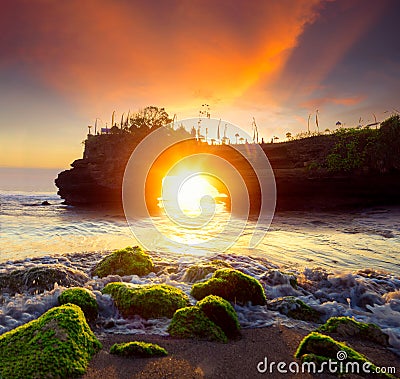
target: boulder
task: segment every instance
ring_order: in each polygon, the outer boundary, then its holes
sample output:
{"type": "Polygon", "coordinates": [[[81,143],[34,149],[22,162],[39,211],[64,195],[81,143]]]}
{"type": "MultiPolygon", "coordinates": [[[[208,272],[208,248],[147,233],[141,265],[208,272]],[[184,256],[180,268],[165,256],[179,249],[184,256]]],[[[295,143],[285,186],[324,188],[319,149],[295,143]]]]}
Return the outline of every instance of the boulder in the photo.
{"type": "Polygon", "coordinates": [[[233,268],[230,264],[221,260],[211,260],[213,261],[201,263],[191,266],[186,270],[182,280],[186,282],[193,283],[204,279],[208,275],[215,272],[217,270],[223,268],[233,268]]]}
{"type": "Polygon", "coordinates": [[[203,311],[198,307],[192,306],[180,309],[176,311],[167,330],[172,337],[181,338],[188,338],[212,341],[227,342],[227,337],[221,328],[209,319],[203,311]]]}
{"type": "Polygon", "coordinates": [[[169,353],[163,348],[156,344],[134,341],[135,342],[121,343],[112,345],[110,349],[110,353],[113,354],[128,357],[142,357],[140,358],[150,357],[165,356],[169,353]]]}
{"type": "Polygon", "coordinates": [[[232,338],[236,337],[240,335],[240,326],[236,312],[230,303],[226,300],[218,296],[213,295],[209,295],[201,300],[195,305],[200,308],[209,319],[221,328],[228,338],[232,338]]]}
{"type": "Polygon", "coordinates": [[[10,273],[0,273],[0,292],[8,292],[11,294],[26,292],[31,293],[39,293],[53,289],[55,284],[66,287],[79,286],[83,284],[89,280],[89,278],[84,272],[59,264],[50,264],[46,265],[39,265],[29,268],[20,269],[13,271],[10,273]]]}
{"type": "Polygon", "coordinates": [[[268,308],[279,312],[291,318],[307,321],[318,322],[322,314],[316,310],[305,303],[301,300],[293,296],[287,296],[274,299],[268,302],[268,308]]]}
{"type": "Polygon", "coordinates": [[[80,307],[84,313],[85,316],[88,321],[92,321],[96,319],[98,314],[98,306],[95,295],[89,289],[83,288],[75,287],[77,288],[70,288],[62,292],[58,299],[60,305],[69,303],[74,304],[80,307]]]}
{"type": "Polygon", "coordinates": [[[145,319],[166,317],[171,318],[177,309],[185,307],[189,305],[189,298],[183,291],[175,287],[160,284],[156,285],[135,285],[119,282],[114,282],[106,285],[102,291],[105,294],[111,295],[120,313],[125,317],[132,317],[138,314],[145,319]]]}
{"type": "Polygon", "coordinates": [[[134,275],[143,276],[148,274],[154,270],[154,265],[150,256],[143,251],[140,247],[137,246],[133,247],[128,247],[124,249],[118,250],[103,258],[96,266],[93,271],[93,276],[105,277],[109,275],[120,275],[118,276],[134,275]]]}
{"type": "Polygon", "coordinates": [[[263,305],[266,303],[266,299],[263,287],[258,280],[237,270],[231,269],[220,269],[215,271],[211,279],[204,282],[196,283],[192,286],[191,294],[195,299],[200,300],[209,295],[214,295],[219,296],[229,301],[240,304],[246,304],[250,302],[254,305],[263,305]]]}
{"type": "Polygon", "coordinates": [[[389,336],[383,332],[377,325],[370,323],[359,322],[351,318],[347,317],[330,317],[325,324],[318,328],[319,331],[331,333],[335,333],[343,337],[356,337],[376,343],[385,346],[389,346],[389,336]]]}
{"type": "MultiPolygon", "coordinates": [[[[346,363],[349,363],[350,367],[354,364],[358,363],[360,368],[365,364],[369,363],[368,368],[372,372],[374,377],[393,377],[387,374],[379,374],[375,371],[377,367],[373,364],[366,357],[345,344],[337,341],[330,337],[316,332],[312,332],[301,341],[295,354],[295,358],[300,358],[304,362],[313,362],[320,368],[323,362],[334,361],[342,364],[341,367],[346,367],[346,363]]],[[[341,374],[339,369],[337,374],[341,374]]],[[[327,369],[327,364],[324,368],[327,369]]],[[[340,367],[340,364],[335,367],[340,367]]]]}
{"type": "Polygon", "coordinates": [[[0,377],[9,379],[42,378],[73,378],[83,375],[86,371],[89,361],[96,352],[101,349],[101,345],[89,327],[82,311],[77,305],[67,304],[62,306],[53,308],[48,311],[39,318],[19,327],[0,336],[0,377]]]}

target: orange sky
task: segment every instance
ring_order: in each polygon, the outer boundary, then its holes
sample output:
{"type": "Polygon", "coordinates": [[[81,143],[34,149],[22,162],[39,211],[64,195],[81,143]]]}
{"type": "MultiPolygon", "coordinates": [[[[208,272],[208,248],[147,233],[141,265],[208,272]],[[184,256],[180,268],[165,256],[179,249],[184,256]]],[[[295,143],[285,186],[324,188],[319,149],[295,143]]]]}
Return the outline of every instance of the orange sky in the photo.
{"type": "Polygon", "coordinates": [[[365,89],[340,91],[337,86],[324,82],[350,51],[382,17],[383,12],[388,10],[387,2],[360,7],[360,2],[355,0],[337,5],[320,0],[240,1],[140,1],[72,0],[63,2],[16,0],[4,6],[0,18],[0,46],[2,53],[0,60],[1,100],[0,135],[3,147],[0,151],[0,166],[32,166],[65,167],[82,153],[81,142],[89,125],[98,117],[105,124],[114,109],[118,114],[149,105],[164,106],[172,114],[177,113],[178,118],[195,117],[202,103],[209,103],[213,117],[227,119],[248,129],[254,115],[257,119],[261,132],[267,138],[276,135],[284,136],[287,130],[300,131],[305,125],[301,123],[315,107],[327,106],[321,113],[321,120],[328,119],[328,110],[337,113],[329,116],[333,119],[366,101],[365,89]],[[300,53],[312,47],[314,37],[319,48],[308,61],[300,53]],[[317,23],[324,29],[324,40],[318,34],[317,23]],[[336,12],[341,14],[340,24],[333,24],[336,12]]]}

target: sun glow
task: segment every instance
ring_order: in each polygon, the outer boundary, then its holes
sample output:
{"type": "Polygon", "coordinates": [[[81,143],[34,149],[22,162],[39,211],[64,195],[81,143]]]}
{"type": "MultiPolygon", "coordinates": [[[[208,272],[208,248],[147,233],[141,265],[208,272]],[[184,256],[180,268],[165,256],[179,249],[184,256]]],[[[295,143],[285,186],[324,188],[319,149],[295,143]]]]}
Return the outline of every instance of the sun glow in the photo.
{"type": "Polygon", "coordinates": [[[200,216],[204,211],[207,213],[214,212],[215,203],[217,197],[221,196],[216,188],[212,185],[210,183],[205,175],[196,174],[189,175],[168,176],[163,179],[162,194],[162,200],[165,206],[165,202],[175,202],[179,209],[185,216],[194,217],[200,216]]]}

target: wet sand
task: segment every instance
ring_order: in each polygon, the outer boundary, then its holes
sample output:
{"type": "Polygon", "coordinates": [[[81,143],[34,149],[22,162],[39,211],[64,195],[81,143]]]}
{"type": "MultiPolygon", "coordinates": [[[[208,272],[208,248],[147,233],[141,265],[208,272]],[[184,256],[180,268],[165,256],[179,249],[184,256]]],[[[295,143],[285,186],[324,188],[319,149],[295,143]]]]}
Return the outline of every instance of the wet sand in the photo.
{"type": "MultiPolygon", "coordinates": [[[[241,339],[231,341],[226,344],[213,342],[190,340],[179,340],[166,337],[143,335],[105,335],[100,338],[104,348],[93,358],[86,375],[82,379],[106,378],[111,379],[130,379],[134,378],[147,379],[154,379],[163,378],[167,379],[230,378],[248,379],[255,378],[338,378],[327,373],[316,375],[301,373],[279,373],[275,365],[272,373],[268,371],[262,374],[257,371],[257,365],[267,357],[269,362],[278,362],[282,361],[288,364],[295,360],[293,356],[301,339],[305,336],[307,332],[280,326],[272,326],[267,328],[249,329],[243,330],[241,339]],[[125,342],[136,340],[156,343],[168,350],[169,356],[161,358],[123,358],[109,354],[109,349],[113,343],[125,342]]],[[[396,372],[400,373],[400,358],[384,348],[359,341],[352,341],[352,347],[365,354],[376,364],[382,366],[396,366],[396,372]]],[[[350,375],[346,378],[358,378],[364,376],[350,375]]]]}

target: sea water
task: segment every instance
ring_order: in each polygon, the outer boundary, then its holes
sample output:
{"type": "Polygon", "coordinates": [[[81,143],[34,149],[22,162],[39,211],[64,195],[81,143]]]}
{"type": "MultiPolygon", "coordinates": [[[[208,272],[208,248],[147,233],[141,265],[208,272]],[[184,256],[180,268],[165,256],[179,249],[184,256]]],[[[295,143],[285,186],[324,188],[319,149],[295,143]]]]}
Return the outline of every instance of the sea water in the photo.
{"type": "MultiPolygon", "coordinates": [[[[259,279],[263,284],[269,299],[290,295],[296,296],[320,311],[324,319],[340,315],[352,316],[359,320],[378,324],[389,334],[392,347],[400,353],[400,267],[399,263],[400,241],[400,208],[384,207],[347,212],[288,212],[276,214],[271,225],[260,225],[267,233],[257,248],[249,249],[248,244],[256,220],[250,220],[236,244],[226,252],[208,250],[204,251],[189,248],[180,252],[173,251],[168,244],[150,253],[159,264],[172,269],[143,277],[132,276],[90,280],[85,286],[93,290],[100,305],[100,318],[106,327],[104,333],[147,333],[166,334],[167,320],[123,319],[113,306],[111,299],[99,291],[109,280],[122,280],[136,284],[163,283],[177,286],[189,294],[191,285],[184,280],[185,271],[191,264],[216,258],[226,260],[234,267],[259,279]],[[299,287],[295,289],[278,275],[278,271],[290,272],[299,279],[299,287]]],[[[91,267],[109,251],[138,243],[120,211],[81,209],[64,205],[57,195],[49,172],[45,175],[47,182],[39,186],[30,181],[27,189],[23,181],[14,184],[8,170],[8,181],[0,181],[0,272],[6,273],[18,268],[57,263],[76,268],[89,273],[91,267]],[[51,205],[42,205],[45,200],[51,205]]],[[[40,294],[2,294],[0,304],[0,334],[35,318],[56,304],[62,288],[54,282],[54,290],[40,294]]],[[[245,307],[236,306],[242,327],[254,327],[267,326],[277,322],[310,330],[316,326],[309,323],[294,320],[261,306],[245,307]]],[[[151,221],[168,234],[168,222],[161,215],[151,221]]],[[[148,220],[138,220],[138,226],[148,227],[148,220]]],[[[213,238],[205,233],[204,238],[213,238]]]]}

